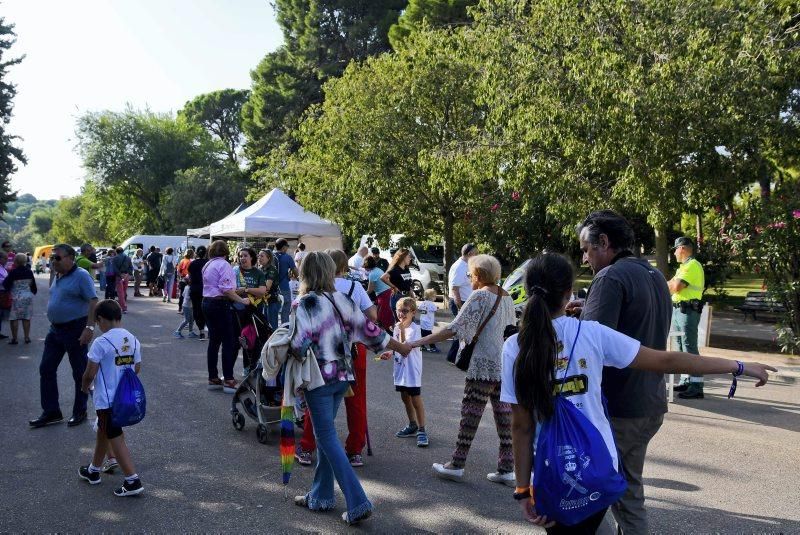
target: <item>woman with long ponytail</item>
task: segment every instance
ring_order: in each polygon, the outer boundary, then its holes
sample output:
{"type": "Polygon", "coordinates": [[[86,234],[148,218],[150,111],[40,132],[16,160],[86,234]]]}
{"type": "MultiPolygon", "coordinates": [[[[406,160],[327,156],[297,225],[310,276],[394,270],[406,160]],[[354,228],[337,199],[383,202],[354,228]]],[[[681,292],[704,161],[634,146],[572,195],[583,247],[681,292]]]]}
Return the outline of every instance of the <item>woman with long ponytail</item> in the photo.
{"type": "MultiPolygon", "coordinates": [[[[589,421],[597,430],[605,443],[615,470],[619,470],[618,458],[610,425],[604,411],[601,396],[602,371],[604,366],[623,368],[628,367],[662,373],[690,373],[695,375],[733,373],[734,382],[730,390],[735,393],[736,377],[746,375],[758,379],[756,387],[767,383],[769,370],[778,371],[763,364],[708,357],[698,358],[687,353],[659,351],[642,346],[638,341],[594,321],[582,321],[565,315],[565,308],[571,297],[574,272],[571,262],[560,254],[544,254],[532,259],[526,271],[525,286],[529,300],[523,316],[519,334],[509,338],[504,345],[500,401],[512,404],[512,441],[516,482],[515,498],[520,505],[524,518],[532,523],[545,527],[548,533],[595,533],[606,511],[602,510],[571,526],[556,524],[537,512],[534,498],[537,494],[532,487],[533,443],[537,421],[544,422],[552,417],[555,409],[554,394],[563,394],[589,421]]],[[[536,489],[540,498],[546,489],[536,489]]]]}

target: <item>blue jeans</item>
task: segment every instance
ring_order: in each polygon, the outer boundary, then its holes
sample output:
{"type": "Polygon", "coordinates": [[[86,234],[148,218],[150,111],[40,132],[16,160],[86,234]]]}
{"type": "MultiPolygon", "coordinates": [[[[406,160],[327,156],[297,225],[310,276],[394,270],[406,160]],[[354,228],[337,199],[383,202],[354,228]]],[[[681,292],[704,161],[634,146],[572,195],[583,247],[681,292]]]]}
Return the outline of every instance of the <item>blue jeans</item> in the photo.
{"type": "Polygon", "coordinates": [[[350,385],[345,381],[338,381],[304,393],[311,417],[317,446],[317,460],[312,487],[307,495],[308,507],[313,510],[327,510],[335,507],[334,477],[345,497],[349,518],[357,518],[374,507],[368,499],[336,433],[335,420],[338,409],[350,385]]]}
{"type": "Polygon", "coordinates": [[[233,370],[236,357],[237,346],[236,333],[234,326],[234,319],[230,301],[226,299],[215,299],[203,298],[202,308],[208,329],[209,340],[207,351],[207,362],[209,379],[214,379],[219,377],[217,365],[219,358],[220,346],[222,350],[222,367],[224,380],[234,379],[234,374],[233,370]]]}
{"type": "Polygon", "coordinates": [[[58,327],[52,325],[46,337],[42,358],[39,369],[41,405],[44,413],[54,413],[60,411],[57,377],[57,370],[66,352],[72,369],[72,374],[75,385],[75,390],[72,414],[79,415],[86,412],[88,395],[81,392],[81,382],[87,363],[88,345],[80,345],[79,339],[86,325],[87,318],[83,317],[58,327]]]}
{"type": "Polygon", "coordinates": [[[266,303],[264,306],[264,314],[267,319],[270,326],[274,331],[278,326],[279,318],[281,310],[280,303],[277,301],[270,303],[266,303]]]}
{"type": "Polygon", "coordinates": [[[280,313],[281,315],[281,324],[288,323],[291,309],[291,304],[292,300],[291,295],[291,290],[280,289],[280,292],[284,299],[284,303],[280,313]]]}

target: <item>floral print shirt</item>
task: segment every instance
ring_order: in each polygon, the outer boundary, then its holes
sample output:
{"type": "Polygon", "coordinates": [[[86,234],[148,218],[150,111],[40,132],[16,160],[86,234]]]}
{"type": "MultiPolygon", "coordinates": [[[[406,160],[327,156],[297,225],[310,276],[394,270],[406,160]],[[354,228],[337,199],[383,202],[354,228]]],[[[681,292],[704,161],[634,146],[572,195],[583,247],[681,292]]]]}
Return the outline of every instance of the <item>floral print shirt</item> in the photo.
{"type": "Polygon", "coordinates": [[[342,293],[332,293],[312,293],[301,296],[293,305],[295,316],[295,332],[292,338],[292,348],[300,354],[310,348],[314,351],[323,378],[326,384],[341,381],[353,381],[350,345],[359,341],[375,352],[383,350],[389,342],[391,336],[367,319],[355,303],[342,293]],[[338,313],[331,301],[335,303],[338,313]]]}

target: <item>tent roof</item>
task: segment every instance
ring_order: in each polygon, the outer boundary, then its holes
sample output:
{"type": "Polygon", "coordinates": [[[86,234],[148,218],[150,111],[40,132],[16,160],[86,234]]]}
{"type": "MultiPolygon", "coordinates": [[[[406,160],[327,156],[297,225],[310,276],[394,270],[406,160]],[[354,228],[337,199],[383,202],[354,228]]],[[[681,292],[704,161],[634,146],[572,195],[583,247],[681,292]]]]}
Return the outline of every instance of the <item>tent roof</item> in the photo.
{"type": "Polygon", "coordinates": [[[341,233],[337,225],[313,213],[306,210],[280,190],[276,188],[248,207],[221,220],[209,225],[209,234],[214,237],[242,237],[261,236],[295,238],[306,236],[331,236],[340,237],[341,233]]]}
{"type": "MultiPolygon", "coordinates": [[[[187,229],[186,234],[187,236],[198,237],[209,237],[210,224],[202,227],[187,229]]],[[[246,202],[242,202],[231,212],[222,219],[224,219],[242,211],[249,206],[246,202]]]]}

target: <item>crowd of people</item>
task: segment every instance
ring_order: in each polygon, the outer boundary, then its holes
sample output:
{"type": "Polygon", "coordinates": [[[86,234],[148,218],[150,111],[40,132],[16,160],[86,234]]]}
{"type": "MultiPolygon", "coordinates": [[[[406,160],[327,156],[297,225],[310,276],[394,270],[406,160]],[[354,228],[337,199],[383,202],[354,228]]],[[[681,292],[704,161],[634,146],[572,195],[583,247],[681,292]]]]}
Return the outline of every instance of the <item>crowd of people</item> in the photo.
{"type": "MultiPolygon", "coordinates": [[[[586,299],[573,300],[574,271],[570,260],[553,252],[540,255],[529,262],[524,279],[528,302],[519,322],[510,296],[500,285],[500,262],[468,242],[449,271],[448,304],[455,319],[436,330],[436,296],[427,291],[422,301],[413,293],[410,250],[399,248],[388,263],[376,249],[360,248],[349,258],[342,250],[308,251],[301,243],[292,256],[284,238],[263,249],[239,248],[232,266],[228,244],[221,240],[185,252],[179,260],[172,249],[137,250],[131,259],[119,250],[102,265],[107,278],[105,300],[99,305],[89,270],[100,268],[89,245],[77,252],[65,244],[54,247],[51,263],[54,274],[47,314],[51,324],[40,365],[42,414],[29,422],[35,428],[62,421],[55,372],[65,352],[72,366],[75,391],[70,427],[86,419],[86,396],[93,381],[99,426],[97,446],[91,464],[79,468],[82,479],[97,482],[109,450],[123,456],[124,484],[114,492],[120,496],[139,494],[143,489],[121,432],[107,418],[108,400],[97,405],[97,366],[86,364],[106,362],[112,346],[98,341],[88,350],[96,322],[106,342],[110,331],[126,340],[127,365],[141,362],[134,335],[121,329],[130,275],[134,276],[134,296],[140,295],[139,282],[146,281],[150,295],[171,303],[172,287],[177,280],[178,310],[183,316],[173,335],[207,340],[208,388],[234,393],[239,385],[233,371],[239,349],[247,347],[236,319],[243,308],[263,316],[270,332],[287,323],[292,326],[291,347],[295,356],[312,368],[314,379],[299,392],[305,425],[294,455],[299,465],[311,465],[317,453],[311,490],[295,498],[296,505],[317,511],[335,508],[334,480],[338,483],[347,501],[343,520],[351,525],[370,517],[374,508],[357,476],[367,438],[367,350],[393,363],[393,381],[409,421],[395,433],[397,438],[415,438],[417,447],[427,447],[431,440],[423,399],[423,352],[437,354],[437,343],[453,339],[447,359],[466,371],[457,438],[450,458],[431,467],[436,476],[457,481],[464,477],[467,458],[486,405],[491,401],[498,441],[497,463],[488,480],[513,487],[524,518],[554,533],[594,533],[608,512],[606,505],[573,525],[556,524],[536,509],[532,484],[535,437],[554,412],[554,384],[571,390],[568,399],[600,433],[615,467],[625,478],[628,490],[609,509],[622,533],[648,533],[642,477],[647,445],[661,426],[666,408],[664,372],[685,372],[697,379],[708,373],[747,375],[766,383],[768,366],[664,351],[676,310],[686,310],[674,296],[698,283],[677,277],[670,281],[633,253],[633,232],[624,218],[608,210],[590,214],[576,230],[584,257],[596,275],[586,299]],[[334,421],[342,400],[346,406],[348,435],[344,445],[337,438],[334,421]],[[601,396],[608,398],[606,413],[601,396]]],[[[36,292],[35,280],[22,271],[12,277],[0,268],[1,284],[21,296],[36,292]]],[[[24,322],[24,297],[16,319],[20,319],[28,342],[29,324],[24,322]]],[[[244,373],[248,374],[257,363],[245,354],[244,373]]],[[[684,238],[675,246],[684,247],[691,261],[691,242],[684,238]]],[[[106,376],[104,389],[116,383],[106,376]]]]}

